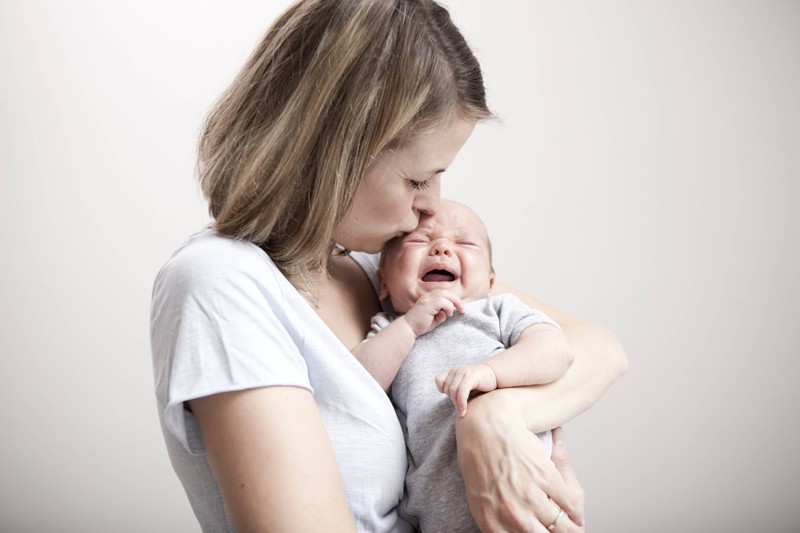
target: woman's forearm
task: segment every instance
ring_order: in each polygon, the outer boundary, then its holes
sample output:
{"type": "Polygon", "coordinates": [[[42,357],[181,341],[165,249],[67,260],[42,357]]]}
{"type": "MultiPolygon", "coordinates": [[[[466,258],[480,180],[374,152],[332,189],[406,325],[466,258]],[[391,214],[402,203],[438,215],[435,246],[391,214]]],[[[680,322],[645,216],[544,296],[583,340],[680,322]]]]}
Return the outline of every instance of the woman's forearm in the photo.
{"type": "Polygon", "coordinates": [[[492,405],[486,411],[494,416],[503,413],[523,420],[530,431],[538,432],[560,426],[583,412],[596,403],[613,382],[624,373],[627,363],[624,353],[613,335],[603,328],[589,324],[579,325],[575,324],[564,329],[575,354],[575,361],[566,373],[556,381],[545,385],[499,389],[470,400],[470,410],[476,410],[482,404],[492,405]]]}
{"type": "Polygon", "coordinates": [[[570,316],[537,300],[530,296],[505,286],[499,287],[495,288],[500,292],[512,292],[530,306],[543,311],[560,324],[575,355],[575,361],[566,373],[554,382],[541,386],[501,389],[473,399],[470,403],[470,410],[482,403],[501,404],[505,409],[490,409],[494,413],[503,412],[507,409],[524,419],[530,430],[538,432],[560,426],[591,407],[604,393],[627,370],[627,358],[617,338],[606,328],[570,316]]]}

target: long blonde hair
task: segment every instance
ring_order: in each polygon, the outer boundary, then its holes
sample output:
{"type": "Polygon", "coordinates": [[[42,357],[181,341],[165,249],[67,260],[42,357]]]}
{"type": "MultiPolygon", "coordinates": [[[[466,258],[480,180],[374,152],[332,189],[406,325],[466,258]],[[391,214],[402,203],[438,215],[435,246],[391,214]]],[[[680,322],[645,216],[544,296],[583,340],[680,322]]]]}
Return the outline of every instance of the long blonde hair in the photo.
{"type": "Polygon", "coordinates": [[[320,268],[320,259],[330,247],[333,230],[347,211],[369,161],[384,148],[402,143],[416,133],[453,117],[476,121],[489,117],[480,66],[444,7],[431,0],[301,0],[288,9],[270,28],[241,71],[208,116],[199,143],[198,164],[199,180],[217,231],[258,244],[294,284],[302,287],[310,270],[320,268]]]}

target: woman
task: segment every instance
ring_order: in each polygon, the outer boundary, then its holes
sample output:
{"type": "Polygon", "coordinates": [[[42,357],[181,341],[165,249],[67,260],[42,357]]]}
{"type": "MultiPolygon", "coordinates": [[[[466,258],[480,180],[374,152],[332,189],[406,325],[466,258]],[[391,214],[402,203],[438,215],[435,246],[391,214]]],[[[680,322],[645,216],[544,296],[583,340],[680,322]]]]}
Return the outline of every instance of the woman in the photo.
{"type": "MultiPolygon", "coordinates": [[[[274,24],[209,117],[200,143],[199,176],[214,221],[213,228],[192,236],[160,270],[154,286],[151,327],[157,398],[170,458],[205,531],[412,531],[394,509],[402,495],[405,458],[404,440],[391,405],[382,389],[350,354],[350,348],[362,340],[379,305],[373,283],[377,253],[386,241],[415,227],[420,214],[437,210],[442,175],[479,121],[489,117],[479,65],[443,7],[429,0],[304,0],[291,7],[274,24]]],[[[591,405],[624,369],[625,358],[611,334],[546,308],[562,325],[578,356],[568,375],[548,387],[494,392],[472,401],[468,415],[457,424],[459,455],[473,515],[482,529],[537,531],[577,531],[582,517],[582,494],[567,464],[554,468],[531,431],[558,426],[591,405]]]]}

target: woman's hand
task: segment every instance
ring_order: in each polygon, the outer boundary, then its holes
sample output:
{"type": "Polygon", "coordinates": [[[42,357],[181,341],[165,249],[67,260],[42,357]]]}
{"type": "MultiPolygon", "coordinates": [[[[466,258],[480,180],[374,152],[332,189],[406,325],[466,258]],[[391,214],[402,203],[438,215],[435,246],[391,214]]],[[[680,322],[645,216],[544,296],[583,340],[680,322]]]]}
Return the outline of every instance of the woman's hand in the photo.
{"type": "Polygon", "coordinates": [[[506,410],[495,402],[486,402],[492,393],[472,399],[467,417],[457,418],[456,427],[459,464],[464,478],[468,502],[472,515],[483,532],[532,532],[545,533],[563,508],[566,514],[552,531],[559,533],[581,533],[584,514],[584,494],[570,465],[561,429],[554,430],[554,450],[552,462],[538,436],[527,430],[522,418],[513,408],[506,410]]]}

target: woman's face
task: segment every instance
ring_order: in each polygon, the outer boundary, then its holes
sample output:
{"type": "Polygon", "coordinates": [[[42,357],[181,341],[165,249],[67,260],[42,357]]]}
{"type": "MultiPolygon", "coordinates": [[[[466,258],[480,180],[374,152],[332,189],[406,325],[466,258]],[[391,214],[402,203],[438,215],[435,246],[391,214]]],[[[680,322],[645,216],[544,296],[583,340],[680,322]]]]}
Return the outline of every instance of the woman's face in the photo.
{"type": "Polygon", "coordinates": [[[387,241],[415,229],[421,213],[434,214],[440,200],[440,176],[453,160],[474,129],[474,122],[457,119],[415,136],[402,146],[382,151],[367,168],[348,212],[338,226],[334,234],[334,241],[348,249],[374,253],[379,252],[387,241]]]}

